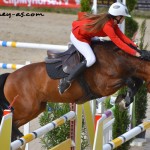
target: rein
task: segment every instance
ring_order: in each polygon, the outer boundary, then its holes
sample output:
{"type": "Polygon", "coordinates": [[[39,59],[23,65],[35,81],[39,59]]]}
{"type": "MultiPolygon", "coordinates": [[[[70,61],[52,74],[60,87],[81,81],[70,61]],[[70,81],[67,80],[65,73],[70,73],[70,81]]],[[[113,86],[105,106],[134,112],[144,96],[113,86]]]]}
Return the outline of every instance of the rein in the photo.
{"type": "Polygon", "coordinates": [[[121,23],[120,22],[123,17],[122,15],[120,18],[120,19],[113,18],[117,21],[117,24],[121,23]]]}

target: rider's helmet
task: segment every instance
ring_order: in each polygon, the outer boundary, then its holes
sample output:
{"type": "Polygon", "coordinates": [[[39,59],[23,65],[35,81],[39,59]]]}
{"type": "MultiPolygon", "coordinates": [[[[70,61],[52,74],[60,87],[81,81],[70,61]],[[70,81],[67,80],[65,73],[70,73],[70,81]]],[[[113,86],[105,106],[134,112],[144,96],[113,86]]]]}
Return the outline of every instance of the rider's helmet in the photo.
{"type": "Polygon", "coordinates": [[[117,2],[113,3],[110,7],[108,11],[109,14],[113,16],[122,16],[131,17],[128,11],[128,8],[125,6],[127,5],[125,5],[120,2],[117,2]]]}

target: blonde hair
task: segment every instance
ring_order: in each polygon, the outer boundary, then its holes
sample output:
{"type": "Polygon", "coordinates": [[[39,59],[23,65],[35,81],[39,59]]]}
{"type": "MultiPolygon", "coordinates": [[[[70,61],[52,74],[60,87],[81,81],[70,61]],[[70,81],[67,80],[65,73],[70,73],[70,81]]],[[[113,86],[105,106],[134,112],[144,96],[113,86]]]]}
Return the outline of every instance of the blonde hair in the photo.
{"type": "Polygon", "coordinates": [[[109,14],[95,14],[97,15],[93,14],[86,14],[84,18],[84,19],[88,19],[92,21],[91,22],[86,24],[84,24],[84,29],[85,29],[89,32],[97,32],[102,29],[106,22],[110,20],[111,19],[111,15],[109,14]]]}

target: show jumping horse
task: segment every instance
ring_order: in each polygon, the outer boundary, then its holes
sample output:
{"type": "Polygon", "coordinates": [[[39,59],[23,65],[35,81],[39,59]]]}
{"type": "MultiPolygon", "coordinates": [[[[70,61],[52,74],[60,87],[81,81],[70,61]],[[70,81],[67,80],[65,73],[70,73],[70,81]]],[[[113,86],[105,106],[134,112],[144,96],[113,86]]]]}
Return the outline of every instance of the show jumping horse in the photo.
{"type": "MultiPolygon", "coordinates": [[[[45,110],[47,102],[62,103],[76,103],[81,104],[92,99],[101,97],[111,95],[124,86],[128,85],[128,79],[134,78],[144,80],[147,84],[148,93],[150,90],[150,62],[133,56],[128,55],[118,48],[111,42],[98,42],[94,44],[93,43],[92,47],[97,59],[96,63],[91,67],[86,69],[84,73],[81,75],[81,79],[73,82],[72,85],[64,94],[60,95],[58,91],[58,87],[59,79],[53,79],[48,76],[46,64],[47,63],[43,62],[35,63],[28,65],[9,74],[5,74],[0,76],[0,90],[1,100],[5,98],[10,105],[15,97],[16,100],[13,104],[14,113],[13,118],[13,123],[17,128],[23,125],[36,117],[45,110]],[[83,83],[80,83],[80,80],[83,80],[83,83]],[[90,93],[89,95],[86,93],[90,93]]],[[[150,52],[142,50],[142,53],[145,54],[147,60],[150,59],[150,52]]]]}

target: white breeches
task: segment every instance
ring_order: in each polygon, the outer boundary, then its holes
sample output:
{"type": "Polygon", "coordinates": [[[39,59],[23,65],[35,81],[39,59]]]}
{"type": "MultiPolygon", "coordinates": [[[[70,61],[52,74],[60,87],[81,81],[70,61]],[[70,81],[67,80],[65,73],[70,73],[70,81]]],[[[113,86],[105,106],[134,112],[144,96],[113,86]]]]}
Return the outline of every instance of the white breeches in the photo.
{"type": "Polygon", "coordinates": [[[89,67],[93,65],[95,63],[96,59],[95,55],[94,54],[92,49],[88,43],[80,41],[74,36],[72,32],[71,31],[70,39],[72,43],[77,49],[85,58],[87,62],[86,66],[89,67]]]}

